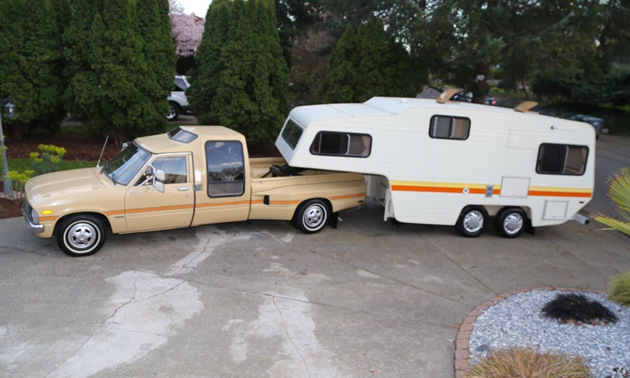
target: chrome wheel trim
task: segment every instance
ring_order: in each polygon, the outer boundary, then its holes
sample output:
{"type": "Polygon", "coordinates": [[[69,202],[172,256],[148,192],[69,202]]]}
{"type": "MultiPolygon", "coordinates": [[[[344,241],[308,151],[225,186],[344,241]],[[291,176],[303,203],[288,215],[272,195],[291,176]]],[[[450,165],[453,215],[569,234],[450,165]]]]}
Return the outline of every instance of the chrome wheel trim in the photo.
{"type": "Polygon", "coordinates": [[[91,222],[83,220],[74,223],[67,227],[64,233],[64,241],[68,249],[76,253],[87,253],[93,250],[98,244],[100,240],[100,232],[97,226],[91,222]]]}
{"type": "Polygon", "coordinates": [[[469,211],[464,217],[463,224],[465,231],[471,234],[474,234],[480,231],[484,226],[484,217],[481,211],[477,210],[469,211]]]}
{"type": "Polygon", "coordinates": [[[315,231],[323,227],[327,216],[327,211],[322,204],[313,204],[306,208],[303,214],[302,218],[302,222],[305,228],[310,231],[315,231]]]}
{"type": "Polygon", "coordinates": [[[169,105],[169,110],[167,115],[167,119],[169,120],[174,119],[175,115],[176,117],[176,112],[173,106],[171,105],[169,105]]]}
{"type": "Polygon", "coordinates": [[[524,224],[524,220],[521,214],[517,212],[511,212],[504,218],[503,223],[503,229],[506,234],[510,235],[514,235],[521,231],[524,224]]]}

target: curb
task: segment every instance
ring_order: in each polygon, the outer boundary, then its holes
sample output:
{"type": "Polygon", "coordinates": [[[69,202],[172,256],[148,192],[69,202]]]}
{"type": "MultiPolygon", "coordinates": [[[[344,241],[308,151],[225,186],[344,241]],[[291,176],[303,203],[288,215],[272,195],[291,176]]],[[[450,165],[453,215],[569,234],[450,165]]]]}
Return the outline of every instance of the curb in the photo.
{"type": "Polygon", "coordinates": [[[469,347],[470,337],[474,328],[474,324],[479,316],[480,316],[490,307],[514,295],[537,290],[556,291],[576,291],[597,293],[602,294],[606,292],[594,290],[571,289],[559,287],[545,286],[511,291],[501,294],[477,306],[471,311],[467,315],[462,323],[457,325],[457,334],[454,342],[455,346],[455,353],[454,366],[456,378],[463,378],[467,377],[471,369],[469,347]]]}

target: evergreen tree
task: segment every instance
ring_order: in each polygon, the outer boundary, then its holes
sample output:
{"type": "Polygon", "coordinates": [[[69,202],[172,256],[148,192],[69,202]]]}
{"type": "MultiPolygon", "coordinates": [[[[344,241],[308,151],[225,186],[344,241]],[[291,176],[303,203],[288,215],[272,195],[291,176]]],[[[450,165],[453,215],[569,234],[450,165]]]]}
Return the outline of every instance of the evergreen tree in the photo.
{"type": "Polygon", "coordinates": [[[66,71],[71,81],[65,95],[69,110],[89,122],[90,126],[103,133],[112,133],[117,144],[136,136],[162,132],[164,127],[168,92],[172,86],[174,67],[173,45],[166,33],[170,33],[168,17],[162,0],[152,0],[138,3],[127,0],[76,0],[73,5],[73,16],[71,26],[65,36],[69,65],[66,71]]]}
{"type": "Polygon", "coordinates": [[[270,142],[277,134],[286,116],[287,70],[277,32],[274,6],[271,0],[226,0],[213,2],[209,9],[203,39],[197,54],[197,66],[191,78],[190,102],[201,123],[222,124],[243,133],[252,142],[270,142]]]}
{"type": "Polygon", "coordinates": [[[168,108],[167,98],[173,87],[176,59],[175,50],[171,34],[172,29],[169,14],[169,7],[168,0],[142,0],[137,3],[137,10],[136,17],[139,35],[143,47],[142,51],[144,55],[146,71],[144,79],[140,84],[140,88],[149,99],[151,106],[147,107],[143,119],[149,130],[163,130],[166,123],[165,115],[168,108]]]}
{"type": "Polygon", "coordinates": [[[64,115],[61,97],[66,84],[60,72],[63,66],[62,45],[61,35],[68,22],[68,3],[63,0],[47,0],[30,3],[24,0],[7,0],[0,3],[0,78],[0,97],[10,96],[18,109],[17,117],[13,120],[5,120],[13,137],[19,139],[24,132],[34,131],[57,132],[64,115]]]}
{"type": "Polygon", "coordinates": [[[355,33],[350,24],[333,50],[333,55],[324,88],[327,102],[363,102],[374,96],[412,96],[417,89],[415,76],[412,72],[409,55],[404,48],[387,37],[380,20],[372,18],[367,22],[361,25],[355,33]]]}
{"type": "Polygon", "coordinates": [[[356,70],[360,63],[360,59],[354,30],[352,26],[348,25],[333,50],[331,61],[324,86],[325,96],[325,101],[331,103],[357,102],[355,93],[358,82],[358,74],[356,70]]]}

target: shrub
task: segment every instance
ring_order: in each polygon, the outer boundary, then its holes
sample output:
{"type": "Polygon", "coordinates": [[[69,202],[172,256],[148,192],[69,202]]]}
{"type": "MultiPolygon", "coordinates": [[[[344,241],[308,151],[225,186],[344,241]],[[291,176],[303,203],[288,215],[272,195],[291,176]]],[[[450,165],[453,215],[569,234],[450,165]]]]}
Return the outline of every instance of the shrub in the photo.
{"type": "Polygon", "coordinates": [[[626,307],[630,307],[630,271],[622,275],[613,279],[612,284],[610,295],[610,299],[617,302],[626,307]]]}
{"type": "Polygon", "coordinates": [[[595,220],[608,226],[630,235],[630,168],[623,168],[620,174],[614,176],[611,180],[608,195],[616,204],[618,213],[624,220],[620,220],[612,218],[599,214],[595,218],[595,220]]]}
{"type": "Polygon", "coordinates": [[[547,353],[540,353],[531,349],[524,349],[515,348],[496,351],[490,351],[488,355],[481,360],[479,364],[475,365],[469,377],[474,378],[532,377],[545,377],[586,378],[591,376],[589,367],[585,365],[582,359],[578,357],[569,357],[557,354],[547,353]]]}
{"type": "Polygon", "coordinates": [[[36,175],[58,171],[60,168],[63,157],[67,152],[65,148],[52,145],[39,144],[38,149],[42,152],[33,152],[28,155],[32,160],[32,166],[36,175]]]}
{"type": "Polygon", "coordinates": [[[556,298],[549,302],[543,307],[542,312],[546,317],[558,320],[564,323],[582,323],[597,324],[601,322],[606,324],[610,322],[614,323],[618,320],[617,316],[599,302],[592,300],[581,294],[570,293],[568,294],[558,294],[556,298]]]}

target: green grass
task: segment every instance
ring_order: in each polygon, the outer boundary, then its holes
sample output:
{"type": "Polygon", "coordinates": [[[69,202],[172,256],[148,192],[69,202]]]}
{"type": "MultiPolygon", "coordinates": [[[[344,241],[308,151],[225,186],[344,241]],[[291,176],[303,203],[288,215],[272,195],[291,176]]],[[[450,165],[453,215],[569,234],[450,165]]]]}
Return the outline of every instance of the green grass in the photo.
{"type": "MultiPolygon", "coordinates": [[[[31,164],[32,160],[29,158],[8,158],[8,166],[9,170],[13,170],[17,171],[22,172],[29,169],[33,169],[31,164]]],[[[63,160],[61,163],[61,170],[65,170],[81,168],[94,167],[96,166],[96,161],[86,160],[63,160]]],[[[0,159],[0,164],[2,163],[2,159],[0,159]]]]}
{"type": "Polygon", "coordinates": [[[610,294],[611,294],[610,299],[617,302],[623,306],[630,307],[630,272],[625,274],[614,278],[612,282],[610,294]]]}

